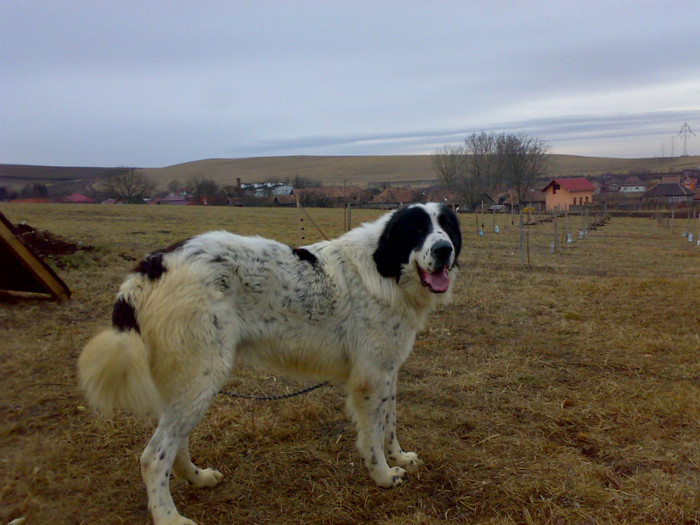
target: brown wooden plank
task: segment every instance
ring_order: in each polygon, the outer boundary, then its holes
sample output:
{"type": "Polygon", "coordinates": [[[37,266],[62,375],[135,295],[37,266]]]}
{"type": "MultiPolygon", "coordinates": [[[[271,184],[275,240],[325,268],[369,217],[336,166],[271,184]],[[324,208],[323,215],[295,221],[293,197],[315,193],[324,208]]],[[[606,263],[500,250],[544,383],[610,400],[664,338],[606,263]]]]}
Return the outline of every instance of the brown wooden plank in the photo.
{"type": "MultiPolygon", "coordinates": [[[[4,215],[0,212],[0,238],[6,252],[13,256],[40,286],[46,292],[59,299],[68,299],[71,294],[70,290],[48,265],[15,235],[14,228],[4,215]]],[[[10,284],[12,277],[6,274],[3,283],[9,289],[16,291],[40,291],[28,285],[22,286],[22,275],[17,273],[17,287],[10,284]]],[[[2,273],[16,271],[15,266],[9,264],[3,266],[2,273]]]]}

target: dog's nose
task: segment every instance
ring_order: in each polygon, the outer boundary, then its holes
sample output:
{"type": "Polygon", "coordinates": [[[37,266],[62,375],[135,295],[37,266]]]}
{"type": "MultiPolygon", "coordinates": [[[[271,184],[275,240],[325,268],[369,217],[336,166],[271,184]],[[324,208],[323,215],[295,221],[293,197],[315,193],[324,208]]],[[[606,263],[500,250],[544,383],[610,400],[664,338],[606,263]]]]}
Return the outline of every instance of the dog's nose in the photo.
{"type": "Polygon", "coordinates": [[[453,250],[452,246],[450,242],[444,240],[440,240],[433,245],[431,249],[432,256],[437,264],[441,266],[447,263],[451,255],[453,250]]]}

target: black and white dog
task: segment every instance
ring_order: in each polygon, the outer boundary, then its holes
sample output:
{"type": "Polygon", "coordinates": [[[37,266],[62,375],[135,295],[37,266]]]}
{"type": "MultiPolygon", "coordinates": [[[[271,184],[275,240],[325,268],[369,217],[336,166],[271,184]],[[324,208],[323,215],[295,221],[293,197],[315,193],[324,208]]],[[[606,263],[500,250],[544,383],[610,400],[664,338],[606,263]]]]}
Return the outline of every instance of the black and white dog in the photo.
{"type": "Polygon", "coordinates": [[[188,435],[202,418],[239,358],[276,369],[343,384],[348,392],[347,407],[357,426],[357,447],[373,480],[381,487],[394,487],[405,481],[407,471],[421,463],[416,453],[402,451],[397,439],[395,408],[397,371],[413,348],[416,332],[424,328],[429,312],[450,300],[461,247],[461,235],[457,216],[445,205],[430,203],[405,207],[359,227],[334,240],[295,249],[275,241],[217,231],[200,235],[146,257],[121,286],[113,312],[112,326],[88,342],[78,361],[80,383],[92,405],[105,413],[118,408],[157,415],[159,424],[140,459],[152,517],[157,525],[194,523],[178,514],[169,491],[169,472],[197,487],[215,486],[223,475],[214,469],[199,469],[189,460],[188,435]]]}

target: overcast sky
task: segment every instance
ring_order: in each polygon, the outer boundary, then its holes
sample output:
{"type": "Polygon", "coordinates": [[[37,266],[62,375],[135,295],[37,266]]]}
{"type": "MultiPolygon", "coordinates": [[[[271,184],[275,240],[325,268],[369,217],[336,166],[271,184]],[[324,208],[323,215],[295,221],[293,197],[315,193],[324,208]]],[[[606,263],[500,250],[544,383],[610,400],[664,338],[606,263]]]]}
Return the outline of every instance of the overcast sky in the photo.
{"type": "MultiPolygon", "coordinates": [[[[0,163],[157,167],[206,158],[296,155],[430,154],[437,146],[461,142],[472,131],[522,132],[547,140],[552,152],[595,156],[646,157],[671,155],[672,140],[686,120],[698,136],[687,141],[689,154],[700,154],[700,3],[696,1],[438,1],[201,1],[1,0],[0,5],[0,163]]],[[[675,138],[674,154],[682,154],[682,137],[675,138]]]]}

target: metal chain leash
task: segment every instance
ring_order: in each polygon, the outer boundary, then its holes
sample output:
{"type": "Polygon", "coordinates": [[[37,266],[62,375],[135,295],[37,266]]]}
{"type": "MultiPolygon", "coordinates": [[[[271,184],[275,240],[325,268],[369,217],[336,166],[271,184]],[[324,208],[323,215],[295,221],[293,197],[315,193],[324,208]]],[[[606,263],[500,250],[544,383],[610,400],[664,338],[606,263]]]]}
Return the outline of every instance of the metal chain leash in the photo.
{"type": "Polygon", "coordinates": [[[330,386],[330,382],[323,382],[288,394],[269,396],[258,396],[248,395],[227,391],[220,391],[219,394],[234,398],[247,399],[259,401],[271,401],[288,399],[308,393],[315,390],[326,386],[330,386]]]}

